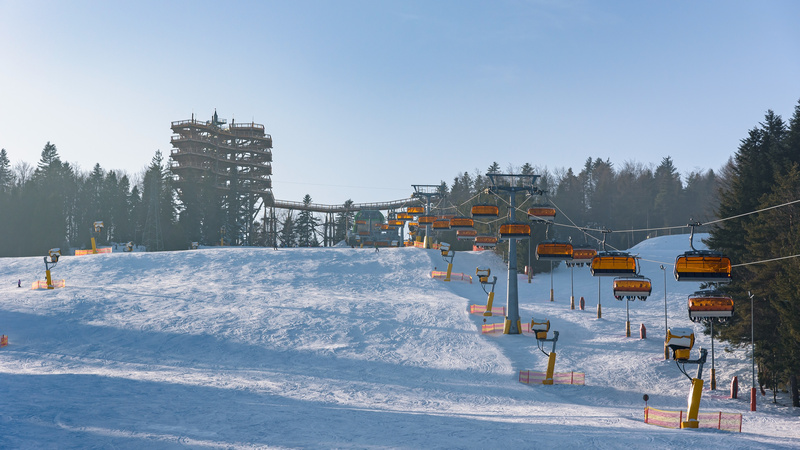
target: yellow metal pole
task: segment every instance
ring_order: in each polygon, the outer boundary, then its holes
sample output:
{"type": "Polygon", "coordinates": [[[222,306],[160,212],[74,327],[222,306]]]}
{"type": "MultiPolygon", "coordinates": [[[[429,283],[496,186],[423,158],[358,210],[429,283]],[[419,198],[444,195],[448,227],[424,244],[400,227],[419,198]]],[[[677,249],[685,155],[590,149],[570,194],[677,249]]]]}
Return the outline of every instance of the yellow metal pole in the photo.
{"type": "Polygon", "coordinates": [[[93,254],[97,254],[96,243],[96,241],[94,237],[91,237],[92,251],[93,254]]]}
{"type": "Polygon", "coordinates": [[[486,316],[492,316],[492,307],[494,295],[493,291],[489,293],[488,298],[486,309],[483,315],[486,316]]]}
{"type": "Polygon", "coordinates": [[[54,289],[54,288],[51,277],[51,273],[49,269],[47,269],[46,272],[46,277],[47,289],[54,289]]]}
{"type": "Polygon", "coordinates": [[[545,379],[543,380],[543,384],[548,385],[552,385],[553,383],[554,369],[556,357],[556,353],[552,351],[549,355],[548,362],[545,379]]]}
{"type": "Polygon", "coordinates": [[[444,280],[448,282],[452,280],[450,280],[453,264],[452,263],[448,263],[448,266],[446,276],[444,280]]]}
{"type": "Polygon", "coordinates": [[[696,378],[692,378],[692,385],[688,399],[687,414],[687,420],[681,424],[681,428],[698,428],[699,424],[697,417],[698,417],[700,401],[702,396],[703,380],[696,378]]]}

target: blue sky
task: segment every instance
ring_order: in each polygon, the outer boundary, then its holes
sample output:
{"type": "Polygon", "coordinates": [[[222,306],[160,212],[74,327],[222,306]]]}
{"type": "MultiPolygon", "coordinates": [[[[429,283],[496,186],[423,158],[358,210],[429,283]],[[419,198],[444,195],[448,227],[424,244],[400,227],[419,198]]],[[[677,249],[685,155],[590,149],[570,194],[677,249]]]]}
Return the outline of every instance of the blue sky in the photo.
{"type": "Polygon", "coordinates": [[[262,123],[274,139],[273,190],[277,199],[298,201],[308,193],[316,203],[367,202],[407,198],[413,184],[449,183],[460,172],[484,171],[495,160],[505,169],[527,163],[553,171],[571,167],[578,172],[588,157],[609,159],[618,167],[627,162],[656,164],[669,155],[681,173],[721,167],[769,108],[789,121],[800,94],[800,1],[505,1],[485,2],[451,1],[133,2],[0,0],[0,147],[7,149],[13,165],[21,160],[35,165],[47,140],[56,145],[62,158],[88,171],[96,163],[137,176],[157,151],[170,153],[170,122],[195,117],[208,120],[216,108],[222,118],[262,123]]]}

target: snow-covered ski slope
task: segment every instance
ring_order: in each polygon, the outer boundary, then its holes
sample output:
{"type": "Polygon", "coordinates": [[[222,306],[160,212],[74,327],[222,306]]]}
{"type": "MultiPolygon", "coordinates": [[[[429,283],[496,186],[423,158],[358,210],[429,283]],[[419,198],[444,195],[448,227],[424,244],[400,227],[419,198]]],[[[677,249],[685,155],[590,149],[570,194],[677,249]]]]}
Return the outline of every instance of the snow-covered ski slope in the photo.
{"type": "MultiPolygon", "coordinates": [[[[549,302],[550,274],[537,275],[531,284],[519,279],[521,320],[547,317],[559,335],[556,370],[586,372],[586,386],[519,384],[518,370],[544,370],[547,359],[529,335],[481,335],[482,315],[469,315],[469,305],[487,303],[480,285],[430,279],[430,270],[447,268],[437,250],[324,248],[306,249],[220,248],[158,253],[133,253],[64,257],[53,270],[53,279],[66,279],[66,289],[30,291],[31,282],[44,276],[42,257],[0,259],[0,333],[8,335],[10,345],[0,349],[0,448],[545,448],[800,448],[800,412],[759,395],[758,412],[749,412],[750,352],[715,343],[718,391],[705,390],[700,410],[743,413],[742,432],[666,429],[643,423],[643,394],[649,394],[651,407],[670,410],[685,409],[690,383],[672,361],[663,361],[664,309],[664,274],[658,264],[669,264],[688,247],[687,235],[650,239],[630,250],[644,259],[642,273],[654,281],[650,299],[631,303],[632,338],[625,338],[625,302],[613,299],[610,278],[601,278],[602,319],[597,319],[598,281],[586,268],[558,267],[554,274],[555,302],[549,302]],[[569,310],[572,271],[576,301],[584,296],[587,310],[569,310]],[[739,400],[727,399],[732,376],[738,375],[742,389],[739,400]],[[648,339],[638,339],[640,323],[646,324],[648,339]]],[[[666,282],[669,325],[695,328],[698,347],[711,348],[710,339],[687,317],[686,298],[699,284],[675,281],[667,265],[666,282]]],[[[488,252],[456,252],[453,271],[474,274],[476,266],[489,266],[498,278],[495,307],[506,303],[506,272],[500,259],[488,252]]],[[[710,354],[704,377],[709,387],[710,354]]]]}

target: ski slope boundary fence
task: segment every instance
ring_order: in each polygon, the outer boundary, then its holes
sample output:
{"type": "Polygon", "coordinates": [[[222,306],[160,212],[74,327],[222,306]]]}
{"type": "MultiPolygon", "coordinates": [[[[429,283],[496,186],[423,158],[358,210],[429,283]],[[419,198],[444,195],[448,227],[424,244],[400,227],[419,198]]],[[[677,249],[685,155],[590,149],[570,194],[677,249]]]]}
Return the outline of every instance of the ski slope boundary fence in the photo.
{"type": "MultiPolygon", "coordinates": [[[[553,374],[553,384],[562,384],[585,385],[585,373],[577,372],[557,372],[553,374]]],[[[543,382],[546,378],[546,373],[537,371],[524,370],[519,372],[519,382],[527,384],[543,384],[543,382]]]]}
{"type": "MultiPolygon", "coordinates": [[[[472,304],[474,305],[470,305],[470,314],[483,314],[486,310],[486,305],[478,305],[472,304]]],[[[493,315],[505,316],[505,307],[492,307],[491,311],[493,315]]]]}
{"type": "MultiPolygon", "coordinates": [[[[708,428],[734,432],[741,432],[742,415],[738,413],[713,412],[705,413],[698,413],[699,428],[708,428]]],[[[681,428],[681,424],[687,416],[686,412],[682,411],[668,411],[655,409],[647,406],[644,411],[644,418],[646,423],[667,428],[681,428]]]]}
{"type": "MultiPolygon", "coordinates": [[[[463,273],[451,273],[450,277],[450,281],[463,281],[468,282],[472,285],[472,277],[463,273]]],[[[431,271],[431,277],[437,279],[446,279],[447,272],[443,271],[431,271]]]]}

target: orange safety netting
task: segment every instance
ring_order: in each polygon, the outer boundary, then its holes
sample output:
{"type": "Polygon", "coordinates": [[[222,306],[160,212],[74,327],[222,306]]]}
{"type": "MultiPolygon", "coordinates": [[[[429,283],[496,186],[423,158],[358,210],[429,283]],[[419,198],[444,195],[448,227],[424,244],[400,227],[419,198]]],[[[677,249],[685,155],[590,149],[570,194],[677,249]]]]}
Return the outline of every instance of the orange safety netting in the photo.
{"type": "MultiPolygon", "coordinates": [[[[562,384],[585,385],[585,373],[577,372],[558,372],[553,374],[553,384],[562,384]]],[[[546,377],[546,372],[525,370],[519,372],[519,382],[529,384],[542,384],[546,377]]]]}
{"type": "MultiPolygon", "coordinates": [[[[711,412],[709,413],[698,413],[698,428],[708,428],[736,432],[741,432],[742,415],[738,413],[711,412]]],[[[645,410],[645,423],[651,424],[668,428],[681,428],[681,424],[687,417],[686,413],[682,411],[667,411],[646,407],[645,410]]]]}
{"type": "MultiPolygon", "coordinates": [[[[484,323],[482,326],[482,333],[486,334],[502,332],[504,331],[504,323],[488,324],[484,323]]],[[[535,336],[535,332],[531,332],[530,328],[530,324],[526,322],[521,324],[521,328],[520,333],[527,334],[535,336]]],[[[503,308],[503,314],[504,312],[504,306],[503,308]]],[[[493,308],[493,314],[495,309],[493,308]]]]}
{"type": "MultiPolygon", "coordinates": [[[[43,280],[38,280],[33,283],[31,289],[48,289],[47,281],[43,280]]],[[[66,284],[65,285],[65,280],[53,280],[53,288],[64,288],[66,284]]]]}
{"type": "Polygon", "coordinates": [[[483,323],[481,330],[483,334],[492,333],[502,333],[504,330],[504,323],[483,323]]]}
{"type": "Polygon", "coordinates": [[[79,256],[97,253],[97,254],[106,253],[112,253],[112,247],[103,247],[101,248],[97,248],[95,253],[92,249],[79,250],[81,249],[75,250],[75,256],[79,256]]]}
{"type": "MultiPolygon", "coordinates": [[[[486,310],[486,305],[470,305],[470,314],[483,314],[486,310]]],[[[491,311],[493,315],[505,316],[505,307],[492,307],[491,311]]]]}
{"type": "MultiPolygon", "coordinates": [[[[467,282],[472,283],[472,277],[463,273],[451,273],[450,278],[451,281],[463,281],[467,282]]],[[[431,277],[437,279],[442,279],[446,278],[447,272],[443,271],[431,271],[431,277]]]]}

